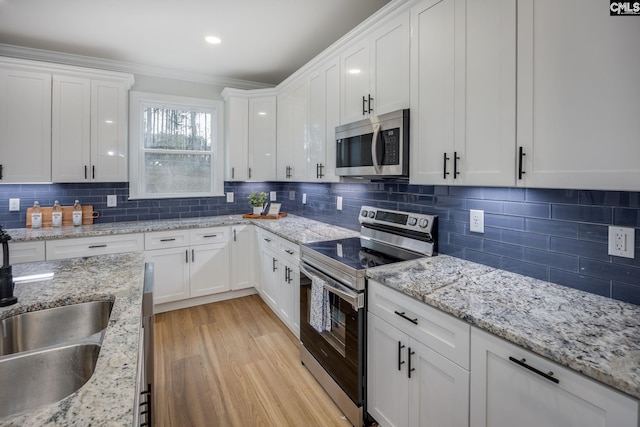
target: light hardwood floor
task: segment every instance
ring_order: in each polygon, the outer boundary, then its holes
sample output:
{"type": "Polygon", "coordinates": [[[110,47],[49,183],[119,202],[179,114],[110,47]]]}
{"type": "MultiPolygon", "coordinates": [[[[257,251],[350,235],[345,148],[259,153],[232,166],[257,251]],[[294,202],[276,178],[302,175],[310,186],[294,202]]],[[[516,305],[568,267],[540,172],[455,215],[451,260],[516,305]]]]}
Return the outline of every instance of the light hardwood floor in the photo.
{"type": "Polygon", "coordinates": [[[304,426],[341,427],[350,426],[340,411],[300,362],[298,340],[257,295],[159,314],[155,318],[155,382],[154,425],[182,427],[235,426],[239,427],[262,426],[304,426]]]}

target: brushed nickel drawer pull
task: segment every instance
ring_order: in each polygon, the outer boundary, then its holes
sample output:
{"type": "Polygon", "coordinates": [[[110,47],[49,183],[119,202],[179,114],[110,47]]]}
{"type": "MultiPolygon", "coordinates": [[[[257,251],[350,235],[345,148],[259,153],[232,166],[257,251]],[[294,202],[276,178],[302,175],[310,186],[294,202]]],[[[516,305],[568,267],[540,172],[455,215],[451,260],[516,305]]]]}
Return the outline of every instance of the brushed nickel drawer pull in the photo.
{"type": "Polygon", "coordinates": [[[177,239],[173,238],[168,238],[164,239],[159,240],[162,242],[167,242],[174,241],[177,239]]]}
{"type": "Polygon", "coordinates": [[[100,245],[91,245],[90,244],[89,249],[98,248],[104,248],[108,246],[106,244],[102,244],[100,245]]]}
{"type": "Polygon", "coordinates": [[[217,237],[217,234],[214,234],[210,235],[204,235],[203,238],[208,238],[217,237]]]}

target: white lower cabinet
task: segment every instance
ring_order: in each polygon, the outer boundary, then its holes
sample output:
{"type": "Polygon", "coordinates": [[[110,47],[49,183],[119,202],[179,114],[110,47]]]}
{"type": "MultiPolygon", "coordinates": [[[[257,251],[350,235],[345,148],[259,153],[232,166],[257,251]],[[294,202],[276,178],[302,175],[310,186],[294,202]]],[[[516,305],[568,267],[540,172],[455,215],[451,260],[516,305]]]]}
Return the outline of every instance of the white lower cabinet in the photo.
{"type": "Polygon", "coordinates": [[[230,290],[230,268],[229,227],[216,227],[199,229],[156,232],[145,233],[146,262],[154,262],[155,275],[154,290],[154,305],[219,293],[230,290]]]}
{"type": "MultiPolygon", "coordinates": [[[[45,241],[26,241],[24,242],[9,242],[9,262],[11,265],[20,263],[45,261],[45,241]]],[[[3,259],[3,251],[0,245],[0,259],[3,259]]]]}
{"type": "Polygon", "coordinates": [[[257,234],[261,261],[259,275],[260,273],[258,290],[263,299],[288,327],[299,337],[299,253],[298,245],[281,238],[265,230],[260,230],[257,234]]]}
{"type": "Polygon", "coordinates": [[[471,427],[630,427],[638,427],[638,401],[524,349],[473,327],[471,337],[471,427]]]}
{"type": "Polygon", "coordinates": [[[255,286],[254,271],[256,265],[255,260],[255,237],[254,226],[249,224],[239,224],[231,227],[230,264],[231,269],[230,274],[230,290],[237,290],[251,288],[255,286]]]}
{"type": "Polygon", "coordinates": [[[469,380],[468,361],[469,325],[376,282],[369,280],[368,287],[369,296],[367,366],[367,411],[382,426],[440,426],[463,427],[469,425],[469,380]],[[451,354],[465,366],[457,364],[437,350],[438,347],[450,349],[443,352],[451,354]]]}
{"type": "Polygon", "coordinates": [[[134,233],[132,234],[126,234],[105,236],[61,239],[57,240],[50,240],[45,243],[47,260],[54,260],[71,258],[113,254],[138,251],[144,250],[144,237],[142,233],[134,233]]]}

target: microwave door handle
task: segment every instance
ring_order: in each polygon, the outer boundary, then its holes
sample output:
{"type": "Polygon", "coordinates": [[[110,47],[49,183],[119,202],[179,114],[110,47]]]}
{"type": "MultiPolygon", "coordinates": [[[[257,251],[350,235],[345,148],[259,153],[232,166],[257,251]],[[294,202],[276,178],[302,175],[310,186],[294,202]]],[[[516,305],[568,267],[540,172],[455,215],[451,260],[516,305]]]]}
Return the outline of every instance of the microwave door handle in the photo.
{"type": "Polygon", "coordinates": [[[377,155],[377,151],[378,139],[380,128],[380,124],[378,123],[374,125],[374,130],[372,140],[371,149],[373,164],[376,174],[381,174],[381,167],[378,161],[377,155]]]}

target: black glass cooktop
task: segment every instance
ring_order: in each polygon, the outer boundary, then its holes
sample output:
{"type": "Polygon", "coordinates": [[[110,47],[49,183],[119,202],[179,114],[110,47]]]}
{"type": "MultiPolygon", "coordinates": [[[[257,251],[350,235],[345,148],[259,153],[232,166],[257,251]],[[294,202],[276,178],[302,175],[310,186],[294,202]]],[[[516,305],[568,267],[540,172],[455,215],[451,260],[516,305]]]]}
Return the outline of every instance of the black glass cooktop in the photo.
{"type": "Polygon", "coordinates": [[[393,263],[422,257],[422,255],[407,251],[400,248],[393,248],[359,237],[354,237],[329,241],[309,243],[303,245],[318,253],[348,266],[356,270],[360,270],[393,263]]]}

